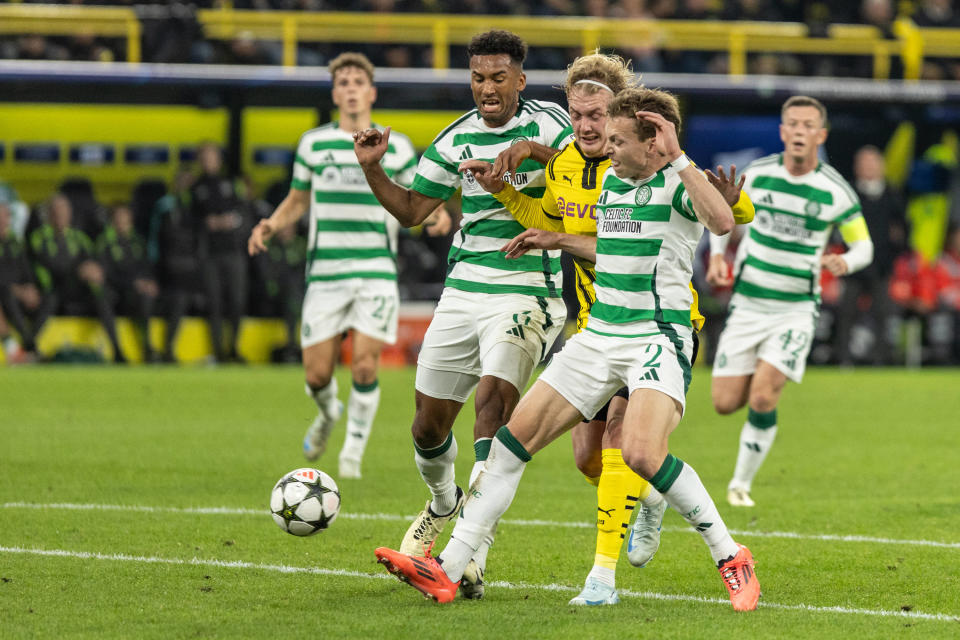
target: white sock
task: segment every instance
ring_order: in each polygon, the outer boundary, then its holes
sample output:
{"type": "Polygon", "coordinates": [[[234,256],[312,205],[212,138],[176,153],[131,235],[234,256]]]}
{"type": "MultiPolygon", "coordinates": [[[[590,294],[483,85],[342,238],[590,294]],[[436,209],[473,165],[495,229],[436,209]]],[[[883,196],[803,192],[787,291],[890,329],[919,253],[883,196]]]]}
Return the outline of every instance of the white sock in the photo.
{"type": "Polygon", "coordinates": [[[664,496],[651,486],[648,496],[639,501],[646,507],[651,508],[659,506],[664,500],[664,496]]]}
{"type": "Polygon", "coordinates": [[[348,401],[346,435],[343,447],[340,453],[340,458],[361,461],[368,442],[379,403],[380,390],[376,380],[364,390],[359,389],[354,382],[348,401]]]}
{"type": "Polygon", "coordinates": [[[17,352],[19,348],[19,344],[11,335],[3,339],[3,345],[4,351],[7,356],[11,356],[17,352]]]}
{"type": "Polygon", "coordinates": [[[598,565],[594,565],[587,577],[588,581],[591,578],[611,587],[615,587],[615,569],[606,568],[598,565]]]}
{"type": "Polygon", "coordinates": [[[695,470],[669,453],[663,466],[653,479],[658,489],[672,508],[701,534],[709,549],[715,563],[737,554],[738,547],[731,537],[713,501],[695,470]],[[678,473],[676,465],[681,466],[678,473]],[[671,483],[669,477],[675,478],[671,483]]]}
{"type": "Polygon", "coordinates": [[[728,485],[728,489],[738,488],[750,491],[754,477],[763,463],[774,441],[777,431],[777,425],[764,428],[755,427],[749,420],[743,426],[740,436],[740,445],[734,474],[728,485]]]}
{"type": "Polygon", "coordinates": [[[421,449],[415,445],[415,461],[421,476],[432,494],[431,510],[438,515],[447,515],[455,508],[457,501],[457,492],[454,463],[457,455],[457,444],[452,431],[442,445],[431,449],[421,449]]]}
{"type": "Polygon", "coordinates": [[[446,574],[454,581],[460,580],[464,569],[482,543],[484,536],[489,535],[492,527],[508,508],[516,492],[526,464],[530,457],[523,447],[506,428],[502,427],[493,441],[485,468],[470,488],[468,497],[460,518],[458,518],[449,543],[440,556],[446,574]]]}
{"type": "Polygon", "coordinates": [[[335,417],[339,414],[337,403],[338,386],[335,378],[331,378],[329,383],[326,386],[319,389],[312,389],[309,385],[305,385],[305,390],[308,396],[313,399],[321,413],[328,419],[335,417]]]}
{"type": "MultiPolygon", "coordinates": [[[[486,570],[486,563],[489,550],[493,543],[497,526],[496,522],[489,531],[483,538],[479,546],[474,553],[473,558],[483,572],[486,570]]],[[[473,485],[479,475],[485,469],[485,459],[475,462],[471,471],[469,486],[473,485]]],[[[488,443],[492,439],[485,439],[488,443]]]]}

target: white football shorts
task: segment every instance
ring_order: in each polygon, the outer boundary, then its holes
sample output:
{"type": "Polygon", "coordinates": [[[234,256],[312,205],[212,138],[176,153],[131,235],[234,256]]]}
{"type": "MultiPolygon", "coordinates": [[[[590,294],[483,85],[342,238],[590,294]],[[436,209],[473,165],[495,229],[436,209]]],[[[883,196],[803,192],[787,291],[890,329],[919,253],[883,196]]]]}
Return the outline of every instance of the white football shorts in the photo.
{"type": "Polygon", "coordinates": [[[329,339],[351,329],[389,344],[396,343],[399,305],[399,296],[396,282],[391,280],[351,278],[343,280],[310,283],[305,294],[302,309],[301,332],[301,347],[305,348],[329,339]]]}
{"type": "Polygon", "coordinates": [[[430,397],[465,402],[483,376],[494,376],[508,381],[522,392],[535,366],[542,360],[560,333],[566,318],[565,303],[559,298],[546,298],[517,294],[492,294],[468,292],[448,287],[444,290],[424,339],[418,359],[415,389],[430,397]]]}
{"type": "Polygon", "coordinates": [[[626,386],[630,394],[640,388],[660,391],[678,402],[684,410],[686,393],[691,379],[692,336],[689,330],[679,329],[675,339],[659,332],[646,336],[625,338],[599,334],[584,330],[570,338],[539,378],[557,391],[586,418],[592,418],[621,387],[626,386]],[[674,340],[678,340],[681,346],[679,353],[674,340]]]}
{"type": "Polygon", "coordinates": [[[758,360],[763,360],[782,372],[789,379],[798,383],[802,380],[814,336],[815,316],[808,312],[778,315],[747,310],[737,307],[730,313],[719,339],[712,373],[713,377],[749,375],[755,372],[758,360]]]}

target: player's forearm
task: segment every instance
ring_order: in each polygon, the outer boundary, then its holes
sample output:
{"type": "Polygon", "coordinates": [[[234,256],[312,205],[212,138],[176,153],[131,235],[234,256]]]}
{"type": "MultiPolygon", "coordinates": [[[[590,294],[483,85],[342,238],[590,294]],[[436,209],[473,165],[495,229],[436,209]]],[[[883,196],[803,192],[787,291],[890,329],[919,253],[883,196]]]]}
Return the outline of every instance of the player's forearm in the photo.
{"type": "Polygon", "coordinates": [[[724,255],[730,240],[732,234],[728,233],[723,235],[717,235],[710,232],[709,240],[710,255],[724,255]]]}
{"type": "Polygon", "coordinates": [[[858,241],[851,243],[848,250],[841,255],[847,266],[847,274],[853,273],[866,267],[873,261],[874,247],[872,240],[868,239],[858,241]]]}
{"type": "Polygon", "coordinates": [[[281,229],[295,223],[305,212],[309,206],[309,191],[302,191],[292,189],[277,207],[273,213],[268,219],[271,225],[275,229],[281,229]]]}
{"type": "Polygon", "coordinates": [[[597,240],[596,236],[590,236],[561,233],[557,233],[557,243],[556,247],[573,255],[593,263],[596,263],[596,250],[597,240]]]}
{"type": "Polygon", "coordinates": [[[529,147],[530,151],[530,158],[542,164],[546,165],[551,158],[559,152],[559,150],[539,143],[527,140],[526,143],[529,147]]]}
{"type": "Polygon", "coordinates": [[[420,224],[429,216],[441,201],[437,199],[429,199],[424,196],[417,198],[417,193],[409,189],[399,186],[388,177],[380,164],[360,165],[372,192],[383,207],[406,228],[412,227],[420,224]]]}
{"type": "Polygon", "coordinates": [[[738,201],[731,206],[735,224],[739,225],[751,223],[755,216],[755,208],[746,191],[741,189],[738,201]]]}
{"type": "Polygon", "coordinates": [[[560,231],[564,228],[561,221],[551,219],[546,215],[540,199],[535,199],[520,192],[510,185],[506,183],[502,190],[492,195],[509,211],[520,224],[527,228],[534,228],[552,231],[560,231]]]}
{"type": "Polygon", "coordinates": [[[690,164],[682,169],[678,173],[690,198],[691,203],[698,218],[711,233],[721,235],[729,233],[735,225],[731,208],[722,195],[703,175],[694,165],[690,164]]]}

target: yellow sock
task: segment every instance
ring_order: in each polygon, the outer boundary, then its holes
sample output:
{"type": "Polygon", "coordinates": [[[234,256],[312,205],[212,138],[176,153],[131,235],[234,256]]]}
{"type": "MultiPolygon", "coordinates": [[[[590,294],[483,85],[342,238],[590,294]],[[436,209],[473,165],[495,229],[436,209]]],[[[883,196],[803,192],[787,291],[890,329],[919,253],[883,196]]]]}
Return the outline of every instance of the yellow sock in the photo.
{"type": "Polygon", "coordinates": [[[595,487],[599,487],[600,480],[600,476],[594,477],[583,475],[586,482],[595,487]]]}
{"type": "Polygon", "coordinates": [[[650,485],[625,464],[619,449],[603,449],[602,454],[602,472],[598,486],[597,542],[596,546],[595,565],[612,569],[616,567],[624,537],[637,502],[650,494],[650,485]]]}

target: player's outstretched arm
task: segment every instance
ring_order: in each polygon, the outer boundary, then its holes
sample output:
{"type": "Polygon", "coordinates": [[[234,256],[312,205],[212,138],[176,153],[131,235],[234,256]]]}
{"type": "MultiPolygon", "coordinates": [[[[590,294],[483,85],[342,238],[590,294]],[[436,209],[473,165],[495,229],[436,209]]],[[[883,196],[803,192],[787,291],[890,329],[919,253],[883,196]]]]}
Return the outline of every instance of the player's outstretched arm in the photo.
{"type": "Polygon", "coordinates": [[[663,156],[670,159],[670,164],[675,167],[685,187],[698,219],[714,234],[721,235],[728,233],[734,226],[733,215],[730,207],[724,197],[690,161],[683,153],[678,142],[675,126],[660,114],[648,111],[637,111],[635,115],[653,125],[657,132],[655,138],[655,149],[663,156]]]}
{"type": "Polygon", "coordinates": [[[367,129],[354,134],[354,148],[356,156],[372,192],[383,207],[405,227],[412,227],[422,223],[444,201],[437,198],[431,198],[412,190],[399,186],[386,175],[380,162],[387,150],[390,131],[388,126],[382,133],[376,129],[367,129]]]}
{"type": "Polygon", "coordinates": [[[500,250],[506,253],[506,259],[518,258],[533,249],[550,250],[560,249],[591,262],[596,262],[596,246],[597,240],[595,236],[577,235],[531,228],[523,232],[504,245],[500,250]]]}
{"type": "Polygon", "coordinates": [[[549,217],[546,210],[551,206],[549,199],[549,186],[542,198],[533,198],[517,190],[513,186],[494,174],[493,167],[490,163],[480,160],[469,160],[462,163],[457,167],[459,172],[469,171],[484,190],[492,194],[514,217],[523,227],[553,230],[563,230],[562,220],[559,216],[549,217]]]}
{"type": "Polygon", "coordinates": [[[296,222],[309,209],[310,190],[303,190],[292,188],[270,217],[260,221],[253,229],[248,240],[248,255],[253,256],[266,251],[266,243],[277,231],[296,222]]]}
{"type": "Polygon", "coordinates": [[[493,164],[492,171],[494,176],[501,179],[507,174],[513,174],[525,159],[530,158],[544,165],[556,154],[558,150],[530,140],[524,140],[512,145],[498,155],[493,164]]]}

